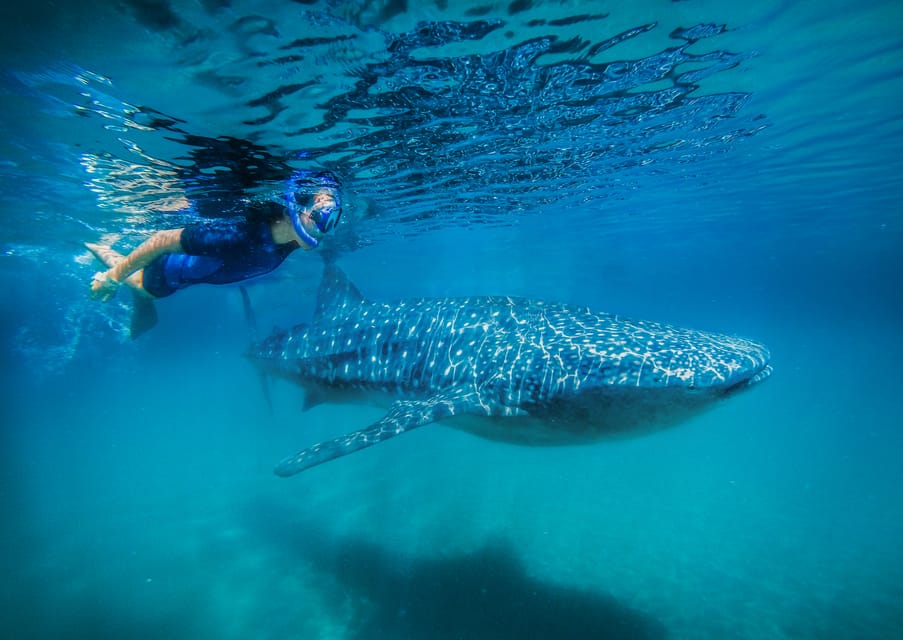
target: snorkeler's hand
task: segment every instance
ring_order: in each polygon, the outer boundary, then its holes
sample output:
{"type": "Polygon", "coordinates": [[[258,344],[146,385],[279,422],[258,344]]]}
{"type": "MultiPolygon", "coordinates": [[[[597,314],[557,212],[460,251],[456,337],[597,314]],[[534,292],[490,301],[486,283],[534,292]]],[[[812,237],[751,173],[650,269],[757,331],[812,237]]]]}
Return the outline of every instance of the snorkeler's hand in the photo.
{"type": "Polygon", "coordinates": [[[92,299],[99,299],[103,302],[106,302],[115,294],[116,290],[121,283],[116,280],[110,275],[110,271],[105,272],[99,272],[94,275],[91,285],[91,295],[92,299]]]}

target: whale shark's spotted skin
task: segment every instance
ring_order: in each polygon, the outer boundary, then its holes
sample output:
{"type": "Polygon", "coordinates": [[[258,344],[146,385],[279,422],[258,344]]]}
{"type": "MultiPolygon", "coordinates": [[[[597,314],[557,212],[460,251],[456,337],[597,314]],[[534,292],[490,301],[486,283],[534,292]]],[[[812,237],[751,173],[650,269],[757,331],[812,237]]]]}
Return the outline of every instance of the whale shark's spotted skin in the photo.
{"type": "Polygon", "coordinates": [[[360,449],[424,424],[455,417],[447,423],[492,439],[528,444],[563,444],[593,441],[602,437],[658,428],[680,421],[733,390],[746,387],[770,375],[769,353],[763,346],[747,340],[593,312],[585,308],[519,298],[491,297],[403,300],[389,305],[366,301],[337,267],[326,267],[313,323],[276,333],[252,349],[250,355],[263,370],[293,379],[307,389],[309,406],[321,399],[395,399],[386,417],[366,429],[311,447],[281,462],[275,472],[288,476],[323,462],[360,449]]]}

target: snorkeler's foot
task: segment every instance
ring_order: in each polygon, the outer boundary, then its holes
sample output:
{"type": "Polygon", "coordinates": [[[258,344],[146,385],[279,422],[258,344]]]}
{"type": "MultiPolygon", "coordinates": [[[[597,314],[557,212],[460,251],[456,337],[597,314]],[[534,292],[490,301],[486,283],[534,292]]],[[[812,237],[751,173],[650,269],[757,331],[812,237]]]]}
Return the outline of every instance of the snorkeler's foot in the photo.
{"type": "MultiPolygon", "coordinates": [[[[84,243],[84,245],[96,258],[106,266],[108,270],[113,268],[126,258],[125,256],[119,253],[107,245],[91,243],[84,243]]],[[[154,297],[143,289],[143,272],[139,270],[128,277],[124,283],[137,293],[153,301],[154,297]]],[[[92,284],[93,291],[104,287],[99,287],[92,284]]],[[[102,299],[109,299],[112,294],[112,291],[102,299]]],[[[99,274],[95,274],[95,280],[97,280],[99,274]]]]}

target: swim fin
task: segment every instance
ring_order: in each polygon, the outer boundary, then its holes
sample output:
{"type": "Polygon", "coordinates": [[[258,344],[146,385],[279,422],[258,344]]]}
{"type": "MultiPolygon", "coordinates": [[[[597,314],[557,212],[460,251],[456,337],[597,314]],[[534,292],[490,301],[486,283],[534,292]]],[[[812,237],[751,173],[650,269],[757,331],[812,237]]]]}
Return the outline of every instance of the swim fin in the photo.
{"type": "Polygon", "coordinates": [[[134,340],[151,329],[157,324],[158,318],[157,312],[155,307],[154,300],[133,290],[132,295],[133,308],[130,327],[130,337],[134,340]]]}

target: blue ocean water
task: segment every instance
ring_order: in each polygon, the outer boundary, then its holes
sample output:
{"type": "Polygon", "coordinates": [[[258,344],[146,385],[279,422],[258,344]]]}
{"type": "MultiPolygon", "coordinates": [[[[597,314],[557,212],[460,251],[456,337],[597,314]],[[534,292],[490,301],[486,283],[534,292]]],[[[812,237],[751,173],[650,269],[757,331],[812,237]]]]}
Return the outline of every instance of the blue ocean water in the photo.
{"type": "MultiPolygon", "coordinates": [[[[898,381],[902,359],[903,193],[903,6],[896,2],[630,2],[267,2],[254,0],[41,2],[1,8],[0,145],[2,408],[0,636],[14,638],[804,638],[896,638],[903,627],[903,458],[898,381]],[[272,198],[288,169],[310,166],[332,169],[343,178],[349,204],[329,250],[363,293],[372,299],[485,294],[524,295],[761,340],[773,351],[772,379],[677,427],[647,436],[579,447],[529,448],[491,442],[436,424],[285,480],[271,474],[275,461],[310,444],[371,424],[383,414],[376,406],[322,405],[303,413],[303,391],[285,382],[273,384],[271,410],[245,354],[249,339],[239,293],[234,287],[196,287],[159,302],[160,325],[137,341],[127,339],[127,296],[102,305],[86,295],[95,266],[81,244],[102,238],[128,250],[157,229],[184,225],[203,205],[208,215],[227,215],[241,198],[272,198]]],[[[249,289],[262,327],[291,325],[309,318],[323,266],[318,255],[299,253],[249,289]]]]}

